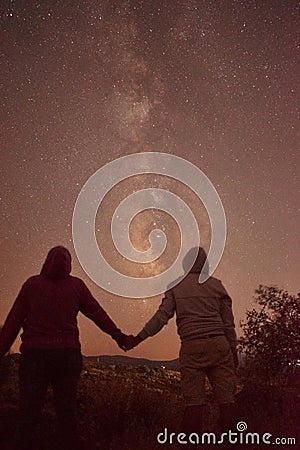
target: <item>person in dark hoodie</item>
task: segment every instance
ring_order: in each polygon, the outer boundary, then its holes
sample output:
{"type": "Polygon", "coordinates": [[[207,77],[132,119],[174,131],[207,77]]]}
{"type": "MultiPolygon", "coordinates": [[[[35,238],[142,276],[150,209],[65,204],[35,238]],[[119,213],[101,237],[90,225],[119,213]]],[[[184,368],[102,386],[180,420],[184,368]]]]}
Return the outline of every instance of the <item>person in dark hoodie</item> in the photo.
{"type": "Polygon", "coordinates": [[[77,322],[77,316],[80,311],[93,322],[103,331],[111,336],[122,350],[126,350],[127,336],[120,331],[108,315],[95,299],[83,281],[70,275],[71,269],[71,256],[68,250],[60,245],[50,250],[42,267],[40,275],[30,277],[23,285],[4,324],[0,336],[0,359],[6,354],[22,328],[21,358],[19,375],[21,428],[19,448],[31,450],[40,448],[37,439],[37,429],[46,392],[49,385],[52,387],[62,446],[65,449],[75,449],[79,448],[76,420],[76,402],[77,386],[82,366],[82,359],[77,322]]]}
{"type": "Polygon", "coordinates": [[[205,251],[201,248],[192,248],[185,257],[183,261],[183,269],[187,274],[183,280],[167,291],[157,311],[147,323],[137,336],[130,338],[131,342],[127,349],[134,347],[147,338],[159,332],[176,313],[176,320],[178,332],[181,340],[181,346],[179,358],[180,364],[182,391],[185,404],[182,429],[187,434],[194,432],[201,433],[202,425],[203,406],[205,402],[205,378],[209,379],[215,398],[220,403],[219,432],[226,432],[233,425],[234,417],[234,398],[236,382],[235,368],[238,364],[237,352],[236,348],[237,342],[231,299],[220,280],[210,276],[204,283],[199,284],[199,275],[201,271],[208,274],[208,261],[205,251]],[[188,263],[197,255],[193,268],[188,271],[188,263]]]}

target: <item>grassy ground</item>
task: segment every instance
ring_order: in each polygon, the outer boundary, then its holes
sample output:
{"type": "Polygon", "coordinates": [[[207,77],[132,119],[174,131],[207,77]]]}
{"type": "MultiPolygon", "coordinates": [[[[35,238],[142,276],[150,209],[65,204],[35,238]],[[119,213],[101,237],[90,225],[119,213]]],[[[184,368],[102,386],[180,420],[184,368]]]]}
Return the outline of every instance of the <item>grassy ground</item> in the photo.
{"type": "MultiPolygon", "coordinates": [[[[147,450],[165,447],[157,443],[156,436],[167,427],[169,431],[179,432],[183,407],[180,390],[180,375],[176,372],[160,369],[150,369],[146,367],[107,366],[85,363],[79,387],[79,426],[84,446],[87,450],[147,450]]],[[[250,431],[261,433],[269,432],[278,437],[296,437],[300,443],[299,428],[299,392],[294,388],[262,388],[256,385],[241,389],[237,397],[238,419],[246,422],[250,431]]],[[[12,362],[10,370],[10,376],[0,385],[0,450],[12,450],[9,443],[15,434],[18,422],[17,406],[18,402],[17,362],[12,362]]],[[[49,450],[55,450],[55,419],[52,402],[51,392],[49,392],[45,406],[41,431],[42,439],[48,443],[45,448],[49,450]]],[[[205,430],[214,431],[217,418],[217,408],[208,389],[207,395],[208,401],[205,411],[205,430]]],[[[294,445],[276,445],[276,449],[285,448],[298,448],[294,445]]],[[[251,448],[251,446],[232,445],[232,448],[251,448]]],[[[209,448],[201,447],[195,445],[194,448],[209,448]]],[[[261,445],[253,447],[258,449],[261,445]]]]}

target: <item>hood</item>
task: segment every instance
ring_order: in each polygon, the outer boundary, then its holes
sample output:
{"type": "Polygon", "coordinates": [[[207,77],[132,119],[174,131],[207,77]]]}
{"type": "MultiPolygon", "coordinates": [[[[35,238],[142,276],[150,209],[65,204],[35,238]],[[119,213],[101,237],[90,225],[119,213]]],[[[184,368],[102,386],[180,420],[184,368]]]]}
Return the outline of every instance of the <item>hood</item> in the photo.
{"type": "Polygon", "coordinates": [[[209,264],[208,262],[206,253],[203,248],[199,247],[199,248],[195,247],[190,249],[188,253],[185,256],[183,260],[183,268],[185,272],[194,273],[200,273],[202,270],[204,274],[208,274],[209,272],[209,264]],[[190,261],[192,261],[195,257],[195,255],[197,255],[194,263],[191,269],[188,271],[187,267],[190,265],[190,261]]]}
{"type": "Polygon", "coordinates": [[[53,279],[61,279],[66,277],[70,274],[71,270],[71,255],[69,251],[64,246],[58,246],[53,248],[49,251],[41,270],[41,274],[53,279]]]}

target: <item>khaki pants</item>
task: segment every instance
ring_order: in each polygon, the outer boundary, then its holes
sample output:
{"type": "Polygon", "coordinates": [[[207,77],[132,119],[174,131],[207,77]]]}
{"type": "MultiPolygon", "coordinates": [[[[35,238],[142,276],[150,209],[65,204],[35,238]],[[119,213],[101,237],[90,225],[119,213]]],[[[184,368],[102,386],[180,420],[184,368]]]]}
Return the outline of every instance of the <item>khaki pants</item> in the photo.
{"type": "Polygon", "coordinates": [[[232,352],[228,342],[225,336],[218,336],[218,337],[190,340],[182,343],[179,357],[180,363],[182,391],[186,406],[201,405],[205,403],[206,394],[205,391],[205,383],[206,375],[209,380],[215,397],[218,403],[233,403],[236,386],[236,379],[232,352]]]}

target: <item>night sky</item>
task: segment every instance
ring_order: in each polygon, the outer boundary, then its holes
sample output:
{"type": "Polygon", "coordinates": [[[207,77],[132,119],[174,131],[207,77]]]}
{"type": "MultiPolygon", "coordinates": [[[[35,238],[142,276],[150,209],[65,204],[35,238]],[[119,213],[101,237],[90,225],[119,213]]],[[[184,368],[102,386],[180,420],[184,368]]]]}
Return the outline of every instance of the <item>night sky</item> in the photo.
{"type": "MultiPolygon", "coordinates": [[[[222,280],[233,299],[236,324],[245,317],[246,308],[251,308],[254,291],[260,284],[277,285],[293,293],[299,292],[299,139],[298,110],[299,62],[297,32],[300,27],[298,2],[285,0],[197,1],[41,1],[1,1],[1,102],[0,203],[1,221],[0,324],[4,320],[21,285],[28,277],[39,272],[48,250],[55,245],[66,245],[73,255],[73,274],[82,277],[98,300],[125,333],[137,333],[156,310],[161,297],[143,300],[119,298],[101,289],[86,276],[75,255],[72,239],[72,217],[75,201],[84,183],[100,167],[116,158],[132,153],[151,151],[171,153],[187,159],[200,168],[214,184],[224,205],[228,226],[225,252],[215,275],[222,280]]],[[[113,259],[114,251],[108,235],[110,215],[116,201],[141,187],[154,185],[168,188],[168,180],[144,176],[123,182],[98,211],[97,239],[107,257],[113,259]]],[[[161,359],[178,357],[179,342],[174,319],[160,334],[146,341],[127,355],[161,359]]],[[[81,338],[84,354],[118,354],[122,353],[112,340],[87,319],[80,318],[81,338]]],[[[196,214],[205,249],[209,248],[209,223],[200,202],[189,190],[176,187],[196,214]]],[[[147,214],[131,227],[133,240],[140,249],[147,248],[147,214]]],[[[162,215],[151,215],[163,224],[162,215]]],[[[169,224],[171,237],[177,233],[169,224]]],[[[169,255],[174,248],[170,237],[169,255]]]]}

